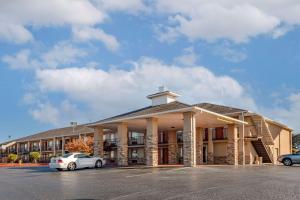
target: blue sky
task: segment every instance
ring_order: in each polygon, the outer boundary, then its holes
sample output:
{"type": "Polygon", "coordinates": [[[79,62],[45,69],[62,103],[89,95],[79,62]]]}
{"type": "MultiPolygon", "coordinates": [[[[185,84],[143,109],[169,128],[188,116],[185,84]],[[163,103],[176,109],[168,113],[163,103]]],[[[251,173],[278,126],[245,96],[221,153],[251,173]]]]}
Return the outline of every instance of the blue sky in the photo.
{"type": "Polygon", "coordinates": [[[113,0],[78,1],[74,0],[44,2],[35,0],[29,1],[4,1],[0,9],[0,88],[1,92],[0,117],[0,141],[5,141],[9,136],[15,138],[53,128],[69,125],[69,121],[89,122],[150,104],[144,96],[157,91],[158,86],[163,85],[183,96],[179,99],[189,103],[210,102],[246,108],[263,114],[286,124],[296,130],[300,130],[298,113],[300,112],[300,54],[300,13],[300,2],[272,1],[200,1],[194,0],[182,1],[160,0],[162,1],[125,0],[121,2],[113,0]]]}

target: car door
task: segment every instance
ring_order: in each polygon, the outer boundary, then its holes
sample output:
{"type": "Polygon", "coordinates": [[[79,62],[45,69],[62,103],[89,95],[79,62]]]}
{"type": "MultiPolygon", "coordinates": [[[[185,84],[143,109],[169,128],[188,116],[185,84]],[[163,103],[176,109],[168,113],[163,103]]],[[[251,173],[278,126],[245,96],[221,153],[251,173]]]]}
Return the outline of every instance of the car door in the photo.
{"type": "Polygon", "coordinates": [[[95,165],[95,163],[94,158],[88,155],[85,155],[85,156],[87,167],[94,167],[95,165]]]}
{"type": "Polygon", "coordinates": [[[77,168],[81,168],[85,166],[81,166],[84,164],[82,158],[82,154],[76,154],[75,156],[74,154],[74,158],[77,168]]]}
{"type": "Polygon", "coordinates": [[[293,155],[293,160],[292,158],[293,163],[298,164],[300,164],[300,151],[298,152],[297,153],[293,155]]]}
{"type": "Polygon", "coordinates": [[[88,167],[88,160],[85,154],[78,154],[76,155],[77,159],[77,163],[80,165],[77,167],[82,168],[88,167]]]}

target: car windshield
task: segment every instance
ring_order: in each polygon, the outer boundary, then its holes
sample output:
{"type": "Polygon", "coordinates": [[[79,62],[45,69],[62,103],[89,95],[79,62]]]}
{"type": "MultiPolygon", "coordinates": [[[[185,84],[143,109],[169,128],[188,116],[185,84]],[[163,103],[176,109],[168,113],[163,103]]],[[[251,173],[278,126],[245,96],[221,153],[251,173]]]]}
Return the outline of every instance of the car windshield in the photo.
{"type": "Polygon", "coordinates": [[[67,158],[71,156],[72,154],[73,153],[68,153],[62,156],[63,158],[67,158]]]}

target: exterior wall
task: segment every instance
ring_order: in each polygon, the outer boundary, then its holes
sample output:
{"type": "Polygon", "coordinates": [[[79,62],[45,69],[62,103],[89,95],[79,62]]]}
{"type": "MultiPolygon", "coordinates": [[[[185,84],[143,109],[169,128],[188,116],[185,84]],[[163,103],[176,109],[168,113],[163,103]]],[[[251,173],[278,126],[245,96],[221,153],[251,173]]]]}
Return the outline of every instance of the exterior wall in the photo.
{"type": "Polygon", "coordinates": [[[284,129],[281,127],[277,125],[270,123],[268,123],[268,127],[271,133],[274,140],[274,145],[272,149],[273,156],[277,161],[277,157],[280,155],[287,154],[291,153],[291,132],[288,130],[284,129]]]}
{"type": "Polygon", "coordinates": [[[177,142],[176,131],[169,131],[168,134],[168,158],[169,164],[177,164],[177,159],[178,161],[177,154],[177,149],[178,147],[177,142]]]}
{"type": "Polygon", "coordinates": [[[227,141],[223,141],[225,142],[214,142],[214,164],[226,164],[227,147],[227,141]]]}
{"type": "Polygon", "coordinates": [[[245,144],[245,164],[254,164],[255,158],[257,155],[257,154],[251,142],[252,141],[246,141],[245,144]]]}
{"type": "Polygon", "coordinates": [[[253,122],[251,117],[247,116],[246,118],[245,116],[245,121],[249,124],[245,125],[245,137],[254,137],[258,135],[255,124],[253,122]]]}
{"type": "Polygon", "coordinates": [[[279,149],[280,151],[279,150],[280,155],[287,154],[291,153],[291,132],[287,130],[283,130],[285,129],[281,130],[280,135],[280,144],[279,149]]]}

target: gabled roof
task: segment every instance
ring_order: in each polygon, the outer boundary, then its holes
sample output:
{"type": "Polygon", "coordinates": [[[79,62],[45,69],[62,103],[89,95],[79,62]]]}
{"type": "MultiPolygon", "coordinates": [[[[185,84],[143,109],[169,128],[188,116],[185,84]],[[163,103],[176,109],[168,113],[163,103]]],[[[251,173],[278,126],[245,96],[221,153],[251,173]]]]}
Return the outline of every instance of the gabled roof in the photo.
{"type": "Polygon", "coordinates": [[[95,124],[108,122],[113,120],[117,120],[119,119],[133,117],[143,115],[152,114],[167,111],[171,110],[175,110],[184,108],[188,108],[192,106],[190,105],[176,101],[166,104],[163,104],[155,106],[150,106],[146,107],[136,110],[126,113],[108,118],[89,124],[91,126],[95,124]]]}
{"type": "Polygon", "coordinates": [[[187,108],[198,107],[215,113],[224,115],[225,114],[240,112],[246,112],[247,110],[240,109],[232,107],[224,106],[215,104],[205,103],[201,103],[193,105],[186,104],[178,101],[177,101],[172,102],[167,104],[163,104],[155,106],[150,106],[146,107],[126,113],[108,118],[88,124],[88,126],[92,126],[97,124],[110,123],[108,122],[124,119],[141,116],[158,113],[162,112],[175,110],[187,108]]]}
{"type": "Polygon", "coordinates": [[[214,112],[220,114],[226,114],[242,112],[248,112],[248,111],[243,109],[232,107],[220,105],[208,103],[201,103],[193,105],[195,106],[214,112]]]}
{"type": "Polygon", "coordinates": [[[82,133],[80,134],[89,133],[93,133],[94,131],[94,129],[87,127],[84,125],[79,125],[74,128],[74,133],[73,131],[73,127],[67,127],[55,129],[50,130],[31,135],[18,139],[14,140],[17,142],[21,142],[38,140],[43,139],[57,137],[66,136],[70,136],[72,135],[82,133]]]}

